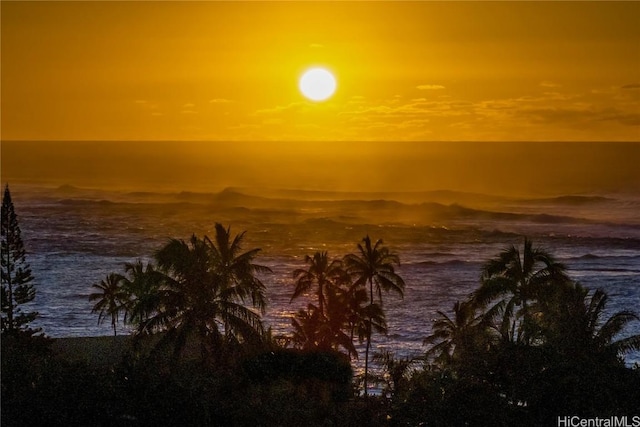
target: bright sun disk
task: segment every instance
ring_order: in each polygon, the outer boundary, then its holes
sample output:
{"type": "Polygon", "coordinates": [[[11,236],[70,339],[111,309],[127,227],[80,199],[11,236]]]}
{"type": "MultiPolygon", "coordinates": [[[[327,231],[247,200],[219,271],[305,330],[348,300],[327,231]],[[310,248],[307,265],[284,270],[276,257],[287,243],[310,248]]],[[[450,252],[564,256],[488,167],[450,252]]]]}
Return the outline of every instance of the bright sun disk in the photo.
{"type": "Polygon", "coordinates": [[[299,89],[305,97],[313,101],[322,101],[327,99],[333,95],[336,89],[336,80],[332,73],[325,69],[321,68],[311,68],[302,75],[299,81],[299,89]]]}

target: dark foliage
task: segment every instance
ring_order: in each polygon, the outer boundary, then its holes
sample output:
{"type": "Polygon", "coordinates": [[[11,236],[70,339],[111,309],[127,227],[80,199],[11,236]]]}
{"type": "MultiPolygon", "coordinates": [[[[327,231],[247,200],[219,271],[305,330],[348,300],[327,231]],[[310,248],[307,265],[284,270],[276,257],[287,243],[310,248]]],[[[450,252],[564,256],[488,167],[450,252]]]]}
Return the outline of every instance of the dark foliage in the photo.
{"type": "Polygon", "coordinates": [[[58,359],[48,351],[40,351],[40,343],[30,341],[3,350],[2,381],[2,426],[159,426],[274,426],[375,425],[375,404],[365,409],[351,395],[351,368],[348,360],[338,353],[309,353],[287,350],[258,354],[222,366],[203,365],[201,361],[184,362],[168,371],[154,360],[133,354],[107,368],[96,368],[80,363],[72,364],[58,359]],[[28,357],[24,350],[25,344],[31,350],[28,357]],[[29,375],[21,375],[28,365],[29,375]]]}
{"type": "Polygon", "coordinates": [[[316,393],[323,398],[333,400],[346,400],[349,396],[351,388],[352,370],[348,358],[338,352],[306,352],[290,349],[282,349],[260,354],[245,361],[243,365],[243,369],[247,382],[261,385],[268,388],[281,381],[289,381],[297,387],[305,390],[305,395],[316,393]],[[328,391],[332,396],[321,396],[328,391]],[[317,386],[322,383],[322,387],[317,386]]]}
{"type": "MultiPolygon", "coordinates": [[[[624,326],[639,318],[626,309],[604,319],[607,296],[603,291],[590,292],[566,277],[561,265],[527,241],[522,256],[514,247],[486,265],[480,290],[454,307],[452,316],[442,312],[434,324],[434,334],[424,342],[432,346],[421,359],[396,359],[391,352],[380,352],[374,359],[385,368],[383,395],[363,397],[354,385],[349,355],[338,352],[336,346],[329,345],[321,352],[317,344],[306,349],[283,349],[265,332],[265,340],[256,346],[250,340],[228,340],[228,344],[216,348],[215,357],[185,357],[174,361],[170,345],[160,357],[154,342],[150,342],[146,353],[140,340],[132,353],[104,368],[58,359],[50,349],[51,340],[24,329],[2,338],[2,426],[205,426],[447,426],[527,426],[556,425],[558,415],[576,414],[584,418],[636,413],[640,399],[640,370],[625,367],[623,354],[640,346],[640,336],[617,339],[624,326]]],[[[333,313],[334,306],[350,314],[339,301],[336,284],[323,288],[323,311],[316,309],[324,329],[332,319],[339,319],[337,330],[350,327],[350,322],[333,313]]],[[[363,293],[365,303],[375,297],[371,280],[361,281],[370,288],[363,293]]],[[[194,260],[191,250],[183,260],[194,260]]],[[[149,339],[163,340],[162,333],[149,339]]],[[[182,270],[174,279],[183,280],[182,270]]],[[[365,321],[374,318],[365,313],[365,321]]],[[[146,316],[141,308],[140,320],[146,316]]]]}
{"type": "Polygon", "coordinates": [[[442,312],[434,324],[434,334],[424,341],[432,346],[426,353],[428,363],[423,370],[412,377],[404,396],[394,401],[394,416],[400,425],[411,425],[417,420],[429,420],[428,425],[550,425],[556,423],[558,415],[577,414],[582,417],[608,417],[614,414],[628,414],[637,412],[640,393],[640,371],[624,367],[624,355],[627,351],[640,349],[640,335],[615,340],[629,322],[638,320],[638,316],[627,310],[617,312],[607,319],[602,318],[608,297],[601,289],[591,293],[564,274],[564,267],[543,250],[534,248],[530,241],[525,239],[524,251],[511,247],[486,264],[479,289],[466,301],[455,304],[453,319],[442,312]]]}
{"type": "MultiPolygon", "coordinates": [[[[369,310],[370,314],[364,316],[364,335],[366,339],[363,394],[368,395],[369,365],[369,356],[372,340],[372,333],[375,329],[375,316],[371,314],[373,310],[381,313],[384,319],[384,313],[382,309],[383,301],[382,295],[383,291],[387,292],[394,291],[402,297],[404,293],[405,283],[402,277],[396,273],[395,266],[400,265],[400,260],[398,255],[390,251],[388,247],[383,246],[381,238],[372,244],[371,239],[368,235],[357,246],[358,250],[357,254],[347,254],[343,261],[346,271],[354,280],[353,287],[368,289],[370,299],[369,310]],[[377,295],[378,305],[374,302],[374,294],[377,295]]],[[[379,331],[386,333],[386,324],[378,323],[380,327],[379,331]]]]}
{"type": "Polygon", "coordinates": [[[7,333],[11,334],[18,330],[28,329],[28,324],[38,316],[37,312],[23,312],[21,306],[35,299],[35,290],[32,283],[33,279],[30,267],[26,260],[26,254],[17,217],[9,189],[8,184],[4,191],[1,210],[1,223],[0,232],[1,236],[0,253],[0,263],[1,291],[0,289],[1,311],[0,324],[3,335],[7,333]]]}

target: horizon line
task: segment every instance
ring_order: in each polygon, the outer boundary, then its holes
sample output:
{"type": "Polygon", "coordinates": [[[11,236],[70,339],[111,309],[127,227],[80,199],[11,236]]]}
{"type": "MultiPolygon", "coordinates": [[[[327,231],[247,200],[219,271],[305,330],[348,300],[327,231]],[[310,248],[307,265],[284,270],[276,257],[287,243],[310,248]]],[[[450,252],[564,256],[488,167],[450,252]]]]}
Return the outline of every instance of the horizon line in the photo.
{"type": "Polygon", "coordinates": [[[11,143],[18,142],[105,142],[109,143],[114,142],[207,142],[215,143],[217,142],[230,143],[309,143],[338,142],[371,143],[385,143],[389,142],[398,143],[640,143],[640,139],[636,140],[556,140],[549,139],[541,140],[451,140],[398,140],[390,139],[388,140],[346,139],[306,140],[282,140],[268,139],[270,140],[248,139],[237,140],[231,139],[4,139],[0,138],[0,143],[5,142],[11,143]]]}

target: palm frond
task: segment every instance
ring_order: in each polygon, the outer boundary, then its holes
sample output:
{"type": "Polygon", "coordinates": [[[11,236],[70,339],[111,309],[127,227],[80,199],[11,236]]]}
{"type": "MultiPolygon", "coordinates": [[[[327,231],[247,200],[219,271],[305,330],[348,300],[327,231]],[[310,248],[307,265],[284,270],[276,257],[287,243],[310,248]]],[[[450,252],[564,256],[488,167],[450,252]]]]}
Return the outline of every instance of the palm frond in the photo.
{"type": "Polygon", "coordinates": [[[615,336],[619,334],[629,322],[640,319],[636,314],[630,311],[620,311],[611,316],[600,328],[596,335],[596,337],[604,342],[611,342],[615,336]]]}
{"type": "Polygon", "coordinates": [[[623,355],[630,352],[640,350],[640,334],[638,335],[634,335],[614,342],[610,345],[613,351],[618,355],[623,355]]]}
{"type": "Polygon", "coordinates": [[[514,282],[507,278],[500,276],[492,276],[484,279],[481,285],[472,295],[471,299],[478,308],[484,308],[492,301],[514,292],[514,282]]]}

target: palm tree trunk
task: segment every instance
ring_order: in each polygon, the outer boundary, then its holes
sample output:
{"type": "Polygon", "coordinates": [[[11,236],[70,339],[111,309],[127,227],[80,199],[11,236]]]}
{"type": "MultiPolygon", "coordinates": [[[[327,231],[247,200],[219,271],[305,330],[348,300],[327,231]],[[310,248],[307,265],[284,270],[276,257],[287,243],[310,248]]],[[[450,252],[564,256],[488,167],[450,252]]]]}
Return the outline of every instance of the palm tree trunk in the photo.
{"type": "Polygon", "coordinates": [[[365,352],[365,363],[364,386],[364,394],[366,398],[368,395],[368,368],[369,354],[371,342],[371,324],[372,320],[370,317],[367,333],[367,342],[365,352]]]}
{"type": "Polygon", "coordinates": [[[530,344],[531,333],[530,328],[530,316],[528,308],[528,302],[526,298],[523,298],[522,304],[523,318],[522,325],[523,323],[523,339],[526,344],[530,344]]]}
{"type": "MultiPolygon", "coordinates": [[[[365,397],[368,396],[368,371],[369,353],[371,345],[372,325],[372,318],[370,313],[368,321],[369,320],[367,328],[367,342],[365,350],[365,363],[364,386],[364,393],[365,397]]],[[[373,304],[373,281],[370,277],[369,281],[370,287],[370,301],[371,307],[373,304]]]]}

